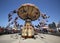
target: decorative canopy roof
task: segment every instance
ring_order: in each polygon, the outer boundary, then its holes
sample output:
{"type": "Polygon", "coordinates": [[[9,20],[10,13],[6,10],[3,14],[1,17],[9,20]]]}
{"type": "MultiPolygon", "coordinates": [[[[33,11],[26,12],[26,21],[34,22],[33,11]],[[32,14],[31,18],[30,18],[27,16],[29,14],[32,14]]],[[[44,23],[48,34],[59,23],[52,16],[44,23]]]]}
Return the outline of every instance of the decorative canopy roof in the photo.
{"type": "Polygon", "coordinates": [[[40,11],[39,10],[35,5],[31,4],[27,3],[29,4],[24,4],[18,9],[17,13],[20,18],[24,20],[29,19],[32,21],[37,20],[40,16],[40,11]]]}

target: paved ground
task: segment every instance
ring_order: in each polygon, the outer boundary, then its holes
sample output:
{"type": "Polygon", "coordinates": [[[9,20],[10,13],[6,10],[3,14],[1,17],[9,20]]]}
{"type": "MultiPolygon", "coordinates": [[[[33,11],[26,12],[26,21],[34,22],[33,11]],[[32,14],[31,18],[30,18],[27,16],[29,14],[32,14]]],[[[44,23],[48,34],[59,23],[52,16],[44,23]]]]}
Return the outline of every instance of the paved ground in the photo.
{"type": "Polygon", "coordinates": [[[11,43],[15,41],[16,39],[11,38],[10,35],[4,35],[0,36],[0,43],[11,43]]]}
{"type": "Polygon", "coordinates": [[[60,37],[59,36],[55,36],[46,34],[41,34],[34,36],[37,38],[35,39],[31,39],[33,38],[27,39],[20,38],[20,35],[12,34],[8,35],[4,35],[0,36],[0,43],[60,43],[60,37]]]}

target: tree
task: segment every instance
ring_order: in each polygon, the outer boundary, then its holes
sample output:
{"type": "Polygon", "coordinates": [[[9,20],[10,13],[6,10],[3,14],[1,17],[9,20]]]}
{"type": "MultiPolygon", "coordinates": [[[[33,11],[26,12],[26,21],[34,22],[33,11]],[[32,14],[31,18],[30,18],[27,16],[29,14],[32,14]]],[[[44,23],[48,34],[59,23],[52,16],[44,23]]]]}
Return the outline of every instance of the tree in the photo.
{"type": "Polygon", "coordinates": [[[56,25],[55,22],[52,22],[52,23],[48,25],[50,29],[51,28],[56,29],[56,25]]]}
{"type": "Polygon", "coordinates": [[[56,26],[55,22],[52,22],[52,26],[54,30],[56,27],[56,26]]]}
{"type": "Polygon", "coordinates": [[[49,24],[48,27],[51,28],[52,28],[52,24],[49,24]]]}
{"type": "Polygon", "coordinates": [[[60,22],[59,20],[57,27],[59,28],[60,26],[60,22]]]}

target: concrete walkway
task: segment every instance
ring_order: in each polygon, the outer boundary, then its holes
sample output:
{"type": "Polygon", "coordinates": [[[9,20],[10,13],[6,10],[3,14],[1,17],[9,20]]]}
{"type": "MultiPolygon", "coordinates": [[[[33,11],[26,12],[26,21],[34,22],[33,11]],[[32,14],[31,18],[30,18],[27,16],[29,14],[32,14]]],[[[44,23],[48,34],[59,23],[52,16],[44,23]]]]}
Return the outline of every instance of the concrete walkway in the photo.
{"type": "Polygon", "coordinates": [[[31,39],[27,38],[29,39],[24,39],[19,36],[21,35],[11,34],[10,35],[6,35],[0,36],[0,43],[60,43],[60,37],[59,36],[55,36],[46,34],[41,34],[34,36],[37,38],[35,39],[29,38],[31,39]]]}

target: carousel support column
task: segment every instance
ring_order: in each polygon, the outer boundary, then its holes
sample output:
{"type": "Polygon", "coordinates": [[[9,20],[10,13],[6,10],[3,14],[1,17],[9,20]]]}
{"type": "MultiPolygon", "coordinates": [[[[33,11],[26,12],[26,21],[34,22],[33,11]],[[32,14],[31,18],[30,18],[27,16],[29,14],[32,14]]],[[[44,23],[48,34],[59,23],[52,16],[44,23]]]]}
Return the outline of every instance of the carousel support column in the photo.
{"type": "Polygon", "coordinates": [[[30,19],[27,19],[25,23],[25,24],[27,31],[27,36],[28,38],[32,38],[34,35],[34,29],[30,19]]]}

